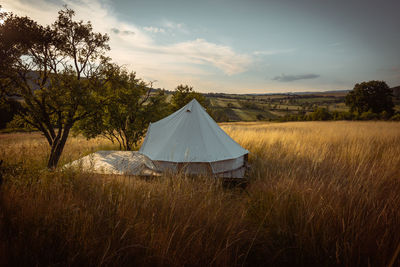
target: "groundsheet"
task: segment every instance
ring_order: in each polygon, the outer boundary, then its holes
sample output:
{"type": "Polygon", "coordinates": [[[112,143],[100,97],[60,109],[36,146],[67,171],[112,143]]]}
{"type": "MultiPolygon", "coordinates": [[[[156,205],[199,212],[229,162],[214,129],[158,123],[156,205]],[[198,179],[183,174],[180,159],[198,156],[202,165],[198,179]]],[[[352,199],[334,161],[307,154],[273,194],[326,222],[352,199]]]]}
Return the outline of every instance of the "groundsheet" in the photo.
{"type": "Polygon", "coordinates": [[[133,175],[138,175],[149,176],[158,174],[156,167],[150,159],[144,155],[136,151],[99,151],[88,155],[82,158],[65,165],[66,168],[78,168],[84,172],[88,172],[104,174],[133,175]]]}

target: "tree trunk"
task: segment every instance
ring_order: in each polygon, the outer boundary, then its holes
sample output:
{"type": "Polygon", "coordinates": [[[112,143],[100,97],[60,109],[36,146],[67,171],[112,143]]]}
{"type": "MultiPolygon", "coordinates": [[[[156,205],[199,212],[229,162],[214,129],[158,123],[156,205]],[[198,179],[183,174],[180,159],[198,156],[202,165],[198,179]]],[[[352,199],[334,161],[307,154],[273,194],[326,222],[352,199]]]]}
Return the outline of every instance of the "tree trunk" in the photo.
{"type": "Polygon", "coordinates": [[[55,169],[61,156],[63,150],[67,139],[69,134],[69,132],[72,126],[67,125],[65,128],[61,138],[56,142],[53,142],[52,146],[51,147],[51,151],[48,163],[47,165],[48,169],[55,169]]]}

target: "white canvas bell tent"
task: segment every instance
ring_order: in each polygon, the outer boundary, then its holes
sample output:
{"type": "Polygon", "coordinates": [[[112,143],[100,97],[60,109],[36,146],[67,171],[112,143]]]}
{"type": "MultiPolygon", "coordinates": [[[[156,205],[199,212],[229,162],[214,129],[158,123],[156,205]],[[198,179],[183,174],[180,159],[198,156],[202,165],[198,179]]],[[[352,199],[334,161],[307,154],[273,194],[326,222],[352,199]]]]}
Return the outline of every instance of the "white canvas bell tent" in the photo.
{"type": "Polygon", "coordinates": [[[167,117],[154,123],[150,124],[144,141],[140,149],[140,152],[150,158],[160,171],[170,171],[175,172],[183,170],[185,172],[191,174],[212,174],[219,177],[230,178],[243,178],[247,163],[247,157],[249,152],[243,148],[224,132],[197,101],[194,99],[179,110],[167,117]]]}

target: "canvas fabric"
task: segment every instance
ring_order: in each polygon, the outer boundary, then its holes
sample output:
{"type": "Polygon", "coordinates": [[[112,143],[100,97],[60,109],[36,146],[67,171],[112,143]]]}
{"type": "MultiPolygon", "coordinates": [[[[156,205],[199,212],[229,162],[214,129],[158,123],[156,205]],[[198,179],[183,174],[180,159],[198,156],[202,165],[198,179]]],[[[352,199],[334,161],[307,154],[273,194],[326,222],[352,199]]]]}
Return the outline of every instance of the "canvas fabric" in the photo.
{"type": "Polygon", "coordinates": [[[147,132],[146,137],[140,149],[140,153],[144,154],[151,159],[159,170],[164,171],[178,171],[184,169],[187,173],[196,174],[208,173],[219,174],[231,172],[239,169],[246,165],[245,155],[249,153],[224,132],[197,101],[194,99],[184,107],[167,117],[150,125],[147,132]]]}
{"type": "Polygon", "coordinates": [[[239,158],[221,161],[211,162],[183,162],[179,163],[166,161],[152,161],[158,170],[163,171],[167,171],[176,172],[181,171],[193,174],[216,174],[223,173],[238,169],[246,165],[246,162],[244,156],[239,157],[239,158]]]}

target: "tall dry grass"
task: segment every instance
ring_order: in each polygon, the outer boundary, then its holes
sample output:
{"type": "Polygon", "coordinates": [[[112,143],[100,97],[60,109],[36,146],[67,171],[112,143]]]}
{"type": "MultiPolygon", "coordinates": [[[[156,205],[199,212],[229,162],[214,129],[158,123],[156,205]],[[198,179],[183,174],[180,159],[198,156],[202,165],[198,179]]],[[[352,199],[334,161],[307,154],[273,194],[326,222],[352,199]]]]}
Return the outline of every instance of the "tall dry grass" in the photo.
{"type": "MultiPolygon", "coordinates": [[[[244,123],[226,124],[222,126],[233,138],[250,151],[251,168],[248,185],[244,190],[239,188],[227,189],[211,177],[166,176],[149,180],[132,177],[99,176],[66,170],[51,173],[44,170],[47,149],[43,139],[37,135],[1,135],[0,140],[0,157],[5,160],[3,171],[5,180],[0,191],[0,264],[51,265],[130,265],[189,266],[280,265],[335,265],[352,266],[367,265],[378,266],[399,264],[400,240],[400,142],[400,124],[387,122],[301,122],[277,124],[244,123]]],[[[93,151],[114,146],[102,139],[90,141],[76,137],[67,144],[63,163],[93,151]]]]}

